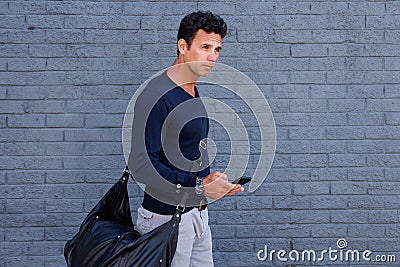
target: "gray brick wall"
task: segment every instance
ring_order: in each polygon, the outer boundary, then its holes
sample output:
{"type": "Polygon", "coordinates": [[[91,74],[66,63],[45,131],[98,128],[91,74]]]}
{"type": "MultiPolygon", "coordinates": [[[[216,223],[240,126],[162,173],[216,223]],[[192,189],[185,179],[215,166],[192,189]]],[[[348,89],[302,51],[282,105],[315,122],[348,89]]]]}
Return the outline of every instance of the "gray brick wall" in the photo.
{"type": "MultiPolygon", "coordinates": [[[[227,21],[231,32],[225,39],[220,62],[230,65],[245,73],[257,83],[270,103],[277,125],[277,147],[275,160],[267,179],[257,191],[221,200],[210,206],[210,222],[214,237],[214,257],[216,266],[295,266],[360,265],[397,266],[400,259],[400,1],[310,1],[115,1],[14,1],[0,1],[0,267],[65,266],[62,253],[64,243],[71,238],[89,210],[119,176],[124,164],[121,145],[121,129],[124,112],[131,97],[140,84],[157,71],[170,65],[175,56],[175,37],[179,21],[186,13],[199,9],[207,9],[219,14],[227,21]],[[298,262],[258,261],[257,252],[265,246],[275,250],[336,248],[337,238],[346,238],[349,249],[370,250],[376,253],[397,255],[397,263],[354,263],[334,261],[298,262]]],[[[225,167],[230,147],[222,131],[216,127],[212,132],[223,153],[217,160],[215,167],[225,167]]],[[[216,92],[214,96],[239,108],[245,118],[251,118],[233,95],[216,92]]],[[[132,183],[129,188],[133,210],[139,203],[142,192],[132,183]]],[[[251,123],[247,127],[253,140],[257,138],[257,126],[251,123]]],[[[254,158],[248,172],[256,166],[254,158]]]]}

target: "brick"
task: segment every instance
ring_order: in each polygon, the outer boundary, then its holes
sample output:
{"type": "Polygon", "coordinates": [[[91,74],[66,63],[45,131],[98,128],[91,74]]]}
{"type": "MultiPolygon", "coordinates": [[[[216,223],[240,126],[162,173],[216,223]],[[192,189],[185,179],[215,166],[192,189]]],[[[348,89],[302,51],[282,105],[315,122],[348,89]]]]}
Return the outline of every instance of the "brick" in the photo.
{"type": "Polygon", "coordinates": [[[41,171],[13,171],[15,172],[11,172],[7,173],[7,184],[11,185],[26,184],[30,185],[39,184],[43,184],[45,180],[45,173],[41,171]]]}
{"type": "Polygon", "coordinates": [[[389,125],[397,126],[400,125],[400,116],[398,112],[394,112],[392,113],[386,113],[385,116],[386,124],[389,125]]]}
{"type": "Polygon", "coordinates": [[[45,126],[45,115],[39,114],[30,114],[26,115],[12,115],[8,116],[8,126],[14,128],[24,128],[28,127],[33,128],[41,128],[45,126]]]}
{"type": "Polygon", "coordinates": [[[314,225],[312,228],[311,232],[311,236],[315,238],[320,238],[322,237],[329,238],[333,236],[347,236],[347,227],[342,225],[339,225],[330,224],[326,225],[314,225]]]}
{"type": "Polygon", "coordinates": [[[309,85],[291,84],[289,85],[274,85],[273,87],[274,97],[277,98],[282,98],[286,99],[289,98],[293,98],[308,99],[309,95],[310,87],[309,85]]]}
{"type": "Polygon", "coordinates": [[[90,128],[113,127],[121,127],[122,125],[122,116],[118,115],[87,115],[85,119],[85,127],[90,128]]]}
{"type": "Polygon", "coordinates": [[[74,170],[87,168],[87,166],[91,166],[91,168],[95,168],[98,169],[102,168],[102,162],[104,159],[98,156],[96,157],[93,156],[89,157],[83,157],[72,156],[68,157],[64,157],[63,162],[63,167],[66,169],[74,170]]]}
{"type": "Polygon", "coordinates": [[[368,223],[368,217],[369,215],[367,211],[363,211],[345,210],[342,210],[338,211],[332,211],[331,214],[331,222],[334,223],[358,223],[362,224],[364,223],[368,223]]]}
{"type": "Polygon", "coordinates": [[[53,86],[51,87],[46,90],[48,95],[47,95],[49,99],[62,99],[66,100],[71,99],[81,99],[82,97],[82,90],[80,87],[66,86],[53,86]]]}
{"type": "MultiPolygon", "coordinates": [[[[25,87],[13,86],[8,88],[7,87],[8,96],[7,94],[7,99],[30,100],[42,100],[46,98],[46,92],[44,88],[40,87],[25,87]]],[[[12,102],[15,103],[23,103],[25,102],[14,101],[12,102]]]]}
{"type": "Polygon", "coordinates": [[[0,85],[25,85],[26,78],[24,73],[16,72],[0,72],[0,85]]]}
{"type": "MultiPolygon", "coordinates": [[[[274,181],[279,182],[292,182],[305,181],[309,181],[310,179],[310,171],[309,169],[301,168],[294,168],[286,169],[274,168],[273,172],[274,174],[274,181]]],[[[290,192],[291,185],[290,187],[286,189],[290,192]]]]}
{"type": "Polygon", "coordinates": [[[48,114],[46,117],[46,126],[48,127],[61,128],[80,128],[84,127],[84,116],[79,115],[67,114],[55,114],[57,115],[48,114]]]}
{"type": "Polygon", "coordinates": [[[360,195],[353,195],[349,196],[345,196],[348,202],[348,208],[353,209],[363,210],[376,209],[383,209],[385,205],[385,200],[381,197],[372,196],[360,195]]]}
{"type": "Polygon", "coordinates": [[[83,183],[85,180],[85,174],[80,171],[63,170],[63,172],[54,171],[46,173],[46,183],[51,184],[76,184],[83,183]]]}
{"type": "Polygon", "coordinates": [[[233,239],[227,240],[223,239],[223,240],[218,241],[217,245],[218,251],[227,251],[236,252],[253,251],[254,247],[254,240],[248,239],[239,239],[241,240],[233,239]]]}
{"type": "MultiPolygon", "coordinates": [[[[188,2],[183,5],[176,5],[174,9],[168,8],[170,3],[166,2],[155,2],[150,5],[145,2],[139,1],[141,2],[131,2],[133,3],[127,2],[123,3],[123,11],[122,9],[124,15],[136,15],[149,16],[156,14],[160,12],[160,10],[166,10],[162,14],[169,15],[177,15],[181,16],[183,14],[189,13],[197,7],[194,3],[188,2]]],[[[228,6],[227,7],[228,10],[228,6]]]]}
{"type": "Polygon", "coordinates": [[[67,101],[66,107],[66,111],[69,113],[91,113],[89,114],[98,113],[103,113],[104,111],[104,102],[99,100],[84,100],[86,101],[80,100],[69,100],[71,101],[67,101]]]}
{"type": "Polygon", "coordinates": [[[93,198],[101,198],[106,191],[109,187],[109,185],[97,185],[91,184],[89,185],[82,185],[78,186],[74,185],[65,185],[63,186],[64,194],[66,199],[72,199],[93,198]]]}
{"type": "MultiPolygon", "coordinates": [[[[104,80],[105,84],[122,85],[126,85],[137,84],[141,82],[142,78],[141,73],[137,72],[124,72],[106,71],[104,75],[104,80]]],[[[96,79],[95,77],[92,78],[96,79]]]]}
{"type": "Polygon", "coordinates": [[[387,227],[386,225],[385,232],[386,232],[386,236],[391,237],[399,237],[398,227],[397,227],[393,225],[388,225],[387,227]]]}
{"type": "Polygon", "coordinates": [[[330,139],[334,139],[338,140],[343,139],[347,139],[351,140],[358,139],[364,139],[365,134],[365,130],[362,126],[358,127],[352,126],[354,127],[328,127],[327,130],[327,138],[330,139]]]}
{"type": "Polygon", "coordinates": [[[388,70],[400,70],[400,58],[386,58],[385,61],[385,69],[388,70]]]}
{"type": "Polygon", "coordinates": [[[306,153],[311,151],[310,147],[310,143],[308,141],[304,141],[300,140],[301,141],[284,141],[278,142],[276,149],[276,153],[286,153],[290,154],[295,153],[306,153]]]}
{"type": "Polygon", "coordinates": [[[12,29],[7,36],[7,40],[6,43],[27,44],[34,44],[45,43],[46,39],[46,34],[45,30],[39,29],[33,31],[31,30],[18,30],[12,29]]]}
{"type": "Polygon", "coordinates": [[[85,15],[83,16],[69,16],[65,17],[64,22],[64,29],[104,29],[108,30],[121,29],[126,30],[130,29],[134,29],[138,30],[140,27],[141,16],[91,16],[85,15]]]}
{"type": "Polygon", "coordinates": [[[396,154],[393,155],[387,154],[383,155],[367,155],[367,165],[370,167],[399,167],[399,165],[400,155],[396,154]]]}
{"type": "Polygon", "coordinates": [[[254,77],[253,79],[255,83],[260,84],[268,84],[266,85],[273,84],[285,84],[289,82],[289,73],[287,72],[279,72],[275,71],[267,72],[261,71],[263,72],[256,72],[254,73],[254,77]]]}
{"type": "Polygon", "coordinates": [[[397,211],[386,210],[384,211],[369,211],[369,222],[372,223],[398,223],[399,221],[399,215],[397,211]]]}
{"type": "Polygon", "coordinates": [[[9,114],[20,114],[25,113],[25,102],[19,101],[7,101],[3,100],[5,101],[0,101],[1,105],[2,104],[0,108],[0,113],[9,114]]]}
{"type": "Polygon", "coordinates": [[[334,98],[345,98],[346,96],[346,89],[342,87],[344,86],[328,85],[312,85],[310,90],[312,99],[313,98],[320,98],[324,99],[329,98],[327,99],[334,98]]]}
{"type": "Polygon", "coordinates": [[[6,262],[7,266],[27,266],[29,265],[24,263],[28,263],[37,266],[43,266],[44,264],[44,258],[41,256],[37,257],[33,256],[27,256],[23,257],[11,257],[7,258],[5,262],[6,262]]]}
{"type": "Polygon", "coordinates": [[[342,100],[334,99],[329,99],[328,101],[329,111],[334,112],[362,112],[365,108],[365,101],[361,99],[344,99],[346,100],[340,99],[342,100]]]}
{"type": "Polygon", "coordinates": [[[45,101],[31,101],[24,103],[24,107],[26,112],[31,113],[45,113],[49,114],[64,113],[65,111],[65,102],[63,101],[57,101],[47,100],[45,101]]]}
{"type": "Polygon", "coordinates": [[[262,215],[264,213],[261,211],[242,211],[242,216],[238,217],[236,211],[225,211],[227,212],[217,214],[217,220],[218,224],[223,224],[230,225],[234,224],[238,225],[242,224],[246,224],[250,225],[255,224],[273,224],[281,222],[287,222],[290,216],[289,212],[283,211],[271,211],[269,212],[271,216],[266,217],[262,215]]]}
{"type": "Polygon", "coordinates": [[[29,156],[43,156],[47,153],[45,153],[45,148],[46,147],[41,144],[35,143],[7,143],[9,144],[5,144],[3,148],[3,152],[7,155],[14,156],[22,155],[29,156]]]}
{"type": "Polygon", "coordinates": [[[336,195],[343,195],[341,194],[348,195],[362,195],[367,193],[367,189],[368,187],[366,183],[362,182],[351,182],[353,183],[347,182],[337,182],[339,183],[334,182],[336,183],[331,183],[331,194],[336,195]]]}
{"type": "Polygon", "coordinates": [[[289,103],[291,113],[292,112],[317,112],[321,113],[323,112],[327,112],[327,104],[326,100],[318,99],[307,100],[303,100],[292,99],[289,103]]]}
{"type": "Polygon", "coordinates": [[[346,151],[346,143],[342,141],[324,140],[322,141],[311,141],[311,152],[314,153],[345,153],[346,151]]]}
{"type": "Polygon", "coordinates": [[[388,168],[384,170],[386,180],[391,181],[397,181],[400,173],[400,169],[398,168],[388,168]]]}
{"type": "Polygon", "coordinates": [[[398,20],[400,17],[399,15],[391,15],[389,19],[387,16],[368,16],[367,19],[366,23],[366,27],[372,29],[383,29],[381,28],[388,29],[398,29],[400,26],[398,22],[398,20]]]}
{"type": "Polygon", "coordinates": [[[347,202],[348,202],[347,197],[341,196],[336,196],[338,195],[332,196],[319,195],[317,196],[310,196],[310,201],[311,209],[319,210],[336,209],[345,209],[348,207],[347,202]]]}
{"type": "Polygon", "coordinates": [[[26,255],[33,256],[37,256],[44,255],[47,257],[46,258],[52,255],[59,255],[62,246],[61,242],[34,242],[27,244],[27,245],[25,249],[26,251],[26,255]]]}
{"type": "Polygon", "coordinates": [[[0,168],[3,170],[7,170],[20,169],[24,167],[24,164],[21,160],[19,156],[7,156],[3,155],[5,156],[0,156],[0,168]]]}
{"type": "Polygon", "coordinates": [[[397,190],[399,190],[400,185],[396,183],[390,182],[375,182],[373,183],[369,183],[368,188],[368,194],[375,195],[383,196],[384,195],[396,195],[397,190]]]}
{"type": "Polygon", "coordinates": [[[375,126],[374,127],[370,127],[366,128],[366,138],[369,139],[398,139],[400,138],[400,134],[399,130],[397,126],[387,126],[383,127],[375,126]]]}
{"type": "Polygon", "coordinates": [[[54,199],[50,200],[46,200],[45,209],[46,212],[57,213],[68,213],[66,212],[75,213],[79,213],[83,212],[83,200],[81,199],[54,199]]]}
{"type": "Polygon", "coordinates": [[[365,154],[374,153],[384,153],[385,151],[385,146],[383,142],[379,141],[374,141],[370,140],[366,141],[360,140],[356,140],[358,141],[351,141],[347,142],[348,152],[353,153],[361,153],[365,154]]]}
{"type": "Polygon", "coordinates": [[[311,224],[329,223],[329,212],[323,210],[317,211],[319,210],[309,210],[305,213],[304,210],[293,210],[295,211],[291,211],[291,214],[290,223],[297,225],[298,224],[306,224],[313,223],[311,224]]]}
{"type": "Polygon", "coordinates": [[[292,44],[301,43],[308,43],[312,41],[313,32],[310,30],[275,30],[274,33],[274,39],[276,42],[285,43],[294,43],[292,44]]]}
{"type": "Polygon", "coordinates": [[[290,183],[269,183],[267,184],[265,183],[259,187],[255,192],[254,194],[258,196],[272,196],[287,195],[291,193],[292,188],[292,184],[290,183]]]}
{"type": "Polygon", "coordinates": [[[63,131],[61,130],[56,130],[44,129],[38,128],[40,129],[32,129],[26,130],[25,136],[26,141],[38,142],[47,141],[51,142],[56,141],[63,141],[63,131]]]}
{"type": "Polygon", "coordinates": [[[261,2],[257,2],[250,6],[245,4],[245,3],[239,1],[239,2],[235,3],[235,14],[248,15],[250,16],[255,15],[274,14],[275,10],[276,7],[274,3],[266,1],[261,2]]]}
{"type": "Polygon", "coordinates": [[[243,15],[239,14],[240,15],[231,16],[229,15],[223,16],[224,21],[227,23],[228,27],[231,31],[234,30],[238,29],[241,30],[253,30],[255,29],[254,25],[255,27],[254,17],[250,16],[243,15]]]}
{"type": "Polygon", "coordinates": [[[339,154],[329,154],[328,156],[329,160],[328,161],[328,165],[331,167],[362,167],[366,166],[366,156],[361,154],[362,155],[354,154],[347,154],[343,155],[339,154]]]}
{"type": "Polygon", "coordinates": [[[290,237],[305,237],[309,236],[309,229],[308,229],[302,225],[293,226],[295,225],[281,224],[283,225],[278,225],[272,226],[265,228],[257,226],[237,226],[237,235],[240,239],[245,238],[249,238],[253,237],[253,240],[258,240],[263,237],[272,239],[274,238],[281,237],[282,235],[290,237]]]}
{"type": "Polygon", "coordinates": [[[290,48],[288,44],[274,44],[264,43],[266,44],[261,43],[243,44],[241,43],[233,45],[233,44],[228,43],[224,45],[224,57],[238,57],[238,55],[242,54],[246,55],[245,58],[259,58],[282,57],[288,57],[290,54],[290,48]],[[251,48],[249,52],[249,47],[251,48]]]}
{"type": "Polygon", "coordinates": [[[310,201],[308,197],[302,196],[294,196],[291,195],[287,196],[274,196],[273,199],[273,208],[276,210],[296,210],[309,209],[310,207],[310,201]]]}
{"type": "Polygon", "coordinates": [[[383,169],[371,168],[356,168],[354,169],[349,169],[348,172],[348,180],[353,181],[380,181],[385,179],[383,169]]]}
{"type": "Polygon", "coordinates": [[[13,1],[8,4],[8,9],[9,14],[22,14],[20,15],[29,14],[46,14],[46,3],[45,1],[25,2],[13,1]]]}
{"type": "Polygon", "coordinates": [[[369,226],[361,225],[349,225],[348,234],[350,237],[354,237],[358,238],[363,237],[379,237],[377,238],[384,236],[385,232],[385,228],[384,226],[376,225],[367,225],[369,226]]]}
{"type": "Polygon", "coordinates": [[[274,158],[273,167],[273,168],[288,167],[290,164],[290,156],[288,155],[282,155],[276,154],[274,158]]]}
{"type": "Polygon", "coordinates": [[[325,183],[307,182],[309,183],[304,183],[296,185],[293,187],[295,196],[296,195],[320,195],[329,194],[330,190],[330,188],[329,183],[325,183]]]}
{"type": "Polygon", "coordinates": [[[289,113],[285,114],[283,113],[281,114],[275,114],[274,118],[277,125],[281,126],[305,126],[309,125],[309,116],[305,115],[307,114],[295,113],[289,113]]]}
{"type": "Polygon", "coordinates": [[[325,84],[326,78],[326,73],[323,71],[294,71],[290,73],[290,82],[296,84],[325,84]]]}
{"type": "Polygon", "coordinates": [[[291,156],[291,166],[296,167],[323,167],[327,166],[327,157],[326,155],[314,154],[296,154],[291,156]]]}
{"type": "MultiPolygon", "coordinates": [[[[383,113],[373,112],[370,112],[366,113],[347,113],[347,117],[348,123],[349,125],[360,126],[372,126],[383,125],[385,122],[384,115],[383,113]]],[[[387,114],[386,117],[387,119],[387,114]]]]}
{"type": "Polygon", "coordinates": [[[62,166],[62,158],[53,158],[46,156],[45,157],[41,156],[36,156],[32,157],[26,157],[24,161],[24,168],[30,170],[34,170],[43,169],[47,170],[52,169],[60,169],[62,166]]]}
{"type": "Polygon", "coordinates": [[[44,227],[42,226],[48,227],[52,227],[62,225],[62,218],[57,214],[28,214],[23,217],[24,221],[24,225],[28,227],[44,227]]]}
{"type": "Polygon", "coordinates": [[[310,114],[311,126],[339,126],[343,125],[343,126],[347,124],[347,119],[346,114],[338,113],[318,113],[314,114],[310,114]]]}
{"type": "Polygon", "coordinates": [[[294,140],[301,139],[305,140],[318,139],[325,139],[325,134],[326,130],[324,128],[318,127],[291,127],[289,130],[289,139],[294,140]]]}
{"type": "Polygon", "coordinates": [[[7,120],[6,122],[7,118],[6,115],[0,115],[0,128],[4,128],[6,126],[7,122],[7,120]]]}
{"type": "Polygon", "coordinates": [[[67,53],[66,45],[62,44],[49,44],[45,45],[41,44],[32,44],[34,45],[29,45],[28,50],[29,56],[34,58],[37,57],[43,58],[52,57],[64,57],[68,54],[67,53]]]}
{"type": "Polygon", "coordinates": [[[39,214],[44,212],[44,201],[42,200],[35,200],[29,199],[31,200],[23,199],[9,199],[7,200],[6,201],[6,212],[10,214],[16,214],[25,213],[23,214],[30,213],[39,213],[39,214]]]}
{"type": "Polygon", "coordinates": [[[24,72],[26,77],[27,84],[36,86],[39,85],[41,86],[54,85],[64,84],[66,81],[66,76],[64,72],[53,72],[47,71],[45,72],[24,72]]]}
{"type": "Polygon", "coordinates": [[[392,112],[396,112],[400,111],[400,105],[399,101],[394,100],[390,99],[368,99],[367,102],[367,111],[380,112],[385,111],[392,112]]]}
{"type": "Polygon", "coordinates": [[[271,209],[272,207],[272,197],[247,196],[245,197],[241,197],[241,198],[237,200],[237,207],[239,210],[256,209],[271,209]]]}
{"type": "Polygon", "coordinates": [[[291,55],[294,57],[308,57],[306,58],[313,57],[323,57],[328,55],[328,48],[322,45],[306,44],[293,44],[295,45],[291,45],[290,50],[291,48],[291,55]]]}
{"type": "Polygon", "coordinates": [[[100,143],[93,142],[85,144],[85,155],[120,155],[122,152],[119,143],[109,142],[111,143],[100,143]]]}
{"type": "Polygon", "coordinates": [[[9,199],[19,199],[24,198],[24,188],[21,186],[3,186],[0,188],[1,196],[0,198],[9,199]]]}

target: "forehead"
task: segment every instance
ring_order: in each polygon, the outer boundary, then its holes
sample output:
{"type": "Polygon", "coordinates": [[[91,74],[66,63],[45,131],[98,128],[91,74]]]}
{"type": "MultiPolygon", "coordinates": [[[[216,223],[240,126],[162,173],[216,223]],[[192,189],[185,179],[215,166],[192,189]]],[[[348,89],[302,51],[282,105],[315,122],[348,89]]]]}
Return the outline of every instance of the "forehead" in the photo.
{"type": "Polygon", "coordinates": [[[213,33],[208,33],[201,29],[199,29],[196,33],[196,34],[193,40],[193,43],[210,43],[216,45],[221,46],[222,42],[222,39],[220,34],[213,33]]]}

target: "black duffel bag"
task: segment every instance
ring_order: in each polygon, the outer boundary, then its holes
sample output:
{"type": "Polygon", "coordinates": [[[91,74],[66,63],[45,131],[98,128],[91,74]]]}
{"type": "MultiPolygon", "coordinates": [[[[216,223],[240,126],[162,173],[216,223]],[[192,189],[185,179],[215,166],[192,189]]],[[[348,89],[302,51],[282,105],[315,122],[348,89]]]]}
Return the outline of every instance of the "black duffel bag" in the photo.
{"type": "Polygon", "coordinates": [[[171,220],[148,233],[142,236],[134,228],[131,216],[127,186],[130,175],[129,169],[125,169],[121,178],[103,197],[87,216],[83,222],[78,232],[71,240],[67,242],[64,248],[64,256],[69,267],[109,267],[113,266],[126,267],[135,267],[170,266],[177,245],[179,225],[182,213],[178,208],[171,220]]]}

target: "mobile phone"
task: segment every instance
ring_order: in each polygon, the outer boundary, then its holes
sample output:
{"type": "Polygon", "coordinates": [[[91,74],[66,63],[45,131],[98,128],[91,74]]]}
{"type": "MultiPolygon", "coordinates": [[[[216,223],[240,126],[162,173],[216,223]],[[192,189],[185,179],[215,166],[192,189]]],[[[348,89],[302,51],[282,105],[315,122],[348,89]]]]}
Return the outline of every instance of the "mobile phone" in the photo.
{"type": "Polygon", "coordinates": [[[251,181],[251,178],[247,177],[241,177],[237,179],[232,182],[232,184],[239,184],[243,186],[245,184],[251,181]]]}

